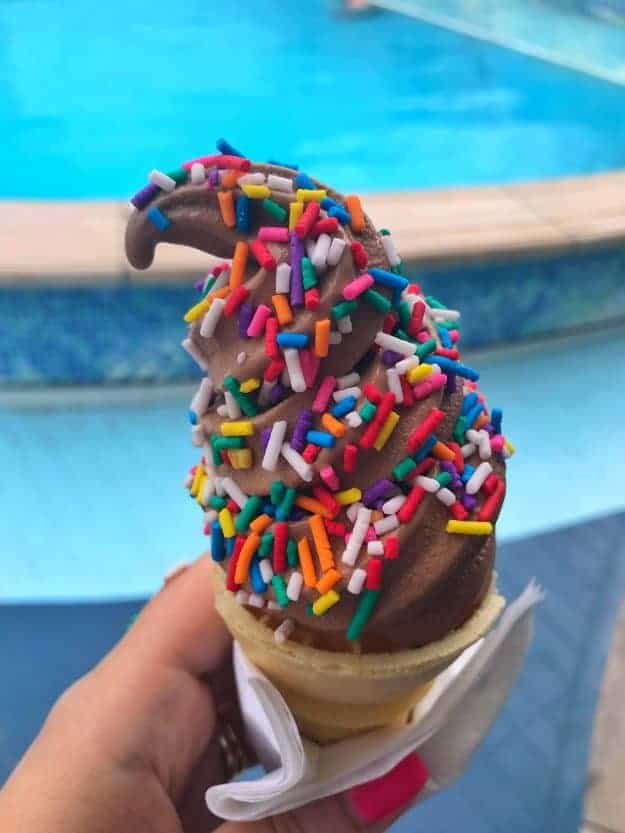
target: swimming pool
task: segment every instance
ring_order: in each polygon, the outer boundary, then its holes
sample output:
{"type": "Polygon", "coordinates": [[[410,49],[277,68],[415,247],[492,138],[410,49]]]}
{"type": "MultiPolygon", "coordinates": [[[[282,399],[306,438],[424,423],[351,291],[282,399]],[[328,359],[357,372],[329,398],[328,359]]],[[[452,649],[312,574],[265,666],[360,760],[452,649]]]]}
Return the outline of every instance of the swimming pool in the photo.
{"type": "Polygon", "coordinates": [[[232,0],[227,7],[182,0],[173,8],[168,4],[110,2],[92,7],[74,0],[41,0],[0,5],[0,133],[4,136],[1,196],[20,198],[118,198],[134,192],[151,166],[167,169],[211,146],[214,135],[222,133],[253,157],[292,161],[344,190],[380,190],[520,180],[610,169],[625,163],[625,89],[386,11],[351,19],[338,13],[339,2],[284,3],[279,0],[232,0]]]}

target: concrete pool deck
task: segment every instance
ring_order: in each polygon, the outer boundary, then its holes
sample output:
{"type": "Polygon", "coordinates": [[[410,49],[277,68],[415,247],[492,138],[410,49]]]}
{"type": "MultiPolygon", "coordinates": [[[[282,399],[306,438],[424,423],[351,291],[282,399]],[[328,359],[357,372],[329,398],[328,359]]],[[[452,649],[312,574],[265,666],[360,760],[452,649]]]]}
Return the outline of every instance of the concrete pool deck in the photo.
{"type": "MultiPolygon", "coordinates": [[[[404,192],[367,194],[363,198],[366,209],[381,226],[390,228],[405,262],[417,265],[430,265],[510,259],[599,248],[625,241],[625,170],[601,174],[518,184],[404,192]]],[[[0,284],[75,284],[118,281],[146,282],[185,280],[207,267],[205,253],[165,245],[159,246],[153,267],[146,273],[137,272],[127,265],[123,249],[124,228],[130,205],[124,201],[0,201],[0,284]]]]}

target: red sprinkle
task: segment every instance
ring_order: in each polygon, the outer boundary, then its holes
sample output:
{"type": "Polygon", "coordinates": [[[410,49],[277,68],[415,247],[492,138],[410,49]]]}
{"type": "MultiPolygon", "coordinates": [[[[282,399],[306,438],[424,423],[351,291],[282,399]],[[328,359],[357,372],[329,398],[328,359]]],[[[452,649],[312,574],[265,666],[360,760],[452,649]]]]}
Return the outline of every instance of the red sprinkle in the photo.
{"type": "Polygon", "coordinates": [[[351,443],[345,445],[343,453],[343,467],[346,472],[351,472],[355,470],[357,463],[358,451],[358,447],[351,443]]]}
{"type": "Polygon", "coordinates": [[[397,515],[400,523],[406,523],[412,518],[416,511],[425,494],[425,490],[422,487],[414,485],[408,495],[406,500],[398,511],[397,515]]]}
{"type": "Polygon", "coordinates": [[[384,541],[384,555],[387,560],[393,560],[398,558],[399,552],[399,538],[392,536],[394,537],[387,537],[384,541]]]}
{"type": "Polygon", "coordinates": [[[281,355],[278,347],[276,338],[279,331],[279,324],[277,318],[272,316],[267,319],[265,326],[265,352],[268,357],[274,359],[278,359],[281,355]]]}
{"type": "Polygon", "coordinates": [[[408,327],[408,334],[415,337],[421,328],[425,311],[425,304],[421,301],[416,301],[412,308],[411,318],[408,327]]]}
{"type": "Polygon", "coordinates": [[[368,448],[372,447],[386,420],[393,408],[395,403],[395,393],[389,392],[382,396],[380,403],[377,408],[374,418],[360,437],[359,442],[360,447],[364,448],[368,448]]]}
{"type": "Polygon", "coordinates": [[[453,360],[459,359],[460,355],[458,349],[454,348],[453,349],[440,347],[434,351],[434,355],[438,355],[449,358],[453,360]]]}
{"type": "Polygon", "coordinates": [[[235,288],[229,295],[224,306],[224,315],[228,317],[233,315],[244,301],[249,297],[249,290],[244,286],[242,285],[235,288]]]}
{"type": "Polygon", "coordinates": [[[407,443],[410,453],[415,453],[420,446],[424,443],[428,436],[436,430],[445,417],[445,413],[439,409],[433,408],[423,421],[420,424],[410,435],[407,443]]]}
{"type": "Polygon", "coordinates": [[[234,592],[238,590],[239,586],[234,580],[238,560],[240,552],[247,537],[243,535],[237,535],[235,541],[233,552],[228,562],[226,581],[226,586],[229,591],[234,592]]]}
{"type": "Polygon", "coordinates": [[[240,511],[240,507],[238,505],[234,500],[230,498],[227,502],[227,509],[232,513],[237,513],[240,511]]]}
{"type": "Polygon", "coordinates": [[[416,295],[420,295],[421,293],[421,289],[420,285],[414,283],[410,283],[407,288],[407,292],[410,294],[416,295]]]}
{"type": "Polygon", "coordinates": [[[318,311],[320,304],[320,299],[319,292],[317,288],[313,287],[305,292],[305,308],[310,311],[318,311]]]}
{"type": "Polygon", "coordinates": [[[335,536],[344,537],[347,533],[347,529],[345,524],[329,519],[324,519],[324,524],[328,533],[335,536]]]}
{"type": "Polygon", "coordinates": [[[358,269],[363,270],[367,268],[368,262],[368,255],[361,242],[356,241],[351,243],[351,247],[353,260],[358,269]]]}
{"type": "Polygon", "coordinates": [[[482,485],[482,490],[488,495],[492,494],[497,490],[498,486],[501,481],[494,472],[490,473],[482,485]]]}
{"type": "Polygon", "coordinates": [[[411,407],[415,404],[415,400],[412,388],[404,376],[400,376],[400,383],[402,388],[403,396],[403,405],[406,407],[411,407]]]}
{"type": "Polygon", "coordinates": [[[450,511],[454,518],[461,521],[468,519],[469,514],[465,508],[462,503],[456,500],[449,508],[450,511]]]}
{"type": "Polygon", "coordinates": [[[397,323],[397,318],[393,313],[389,313],[385,318],[383,324],[383,331],[386,333],[391,333],[395,327],[397,323]]]}
{"type": "Polygon", "coordinates": [[[495,517],[503,501],[506,491],[506,486],[504,482],[499,479],[497,487],[493,493],[487,497],[482,505],[478,514],[478,521],[492,521],[495,517]]]}
{"type": "Polygon", "coordinates": [[[447,446],[453,451],[455,456],[454,463],[457,470],[460,475],[464,470],[464,457],[463,457],[460,445],[456,442],[448,441],[447,446]]]}
{"type": "Polygon", "coordinates": [[[376,387],[369,383],[366,383],[363,388],[363,393],[366,398],[373,404],[377,405],[381,402],[382,396],[380,392],[376,387]]]}
{"type": "Polygon", "coordinates": [[[311,464],[315,461],[321,449],[321,447],[309,442],[306,446],[302,454],[302,456],[307,463],[311,464]]]}
{"type": "Polygon", "coordinates": [[[319,484],[318,486],[313,487],[313,495],[335,516],[340,512],[341,506],[329,491],[319,484]]]}
{"type": "Polygon", "coordinates": [[[262,241],[258,240],[249,242],[249,250],[261,267],[262,267],[268,270],[276,270],[276,262],[274,257],[262,241]]]}
{"type": "Polygon", "coordinates": [[[382,576],[383,560],[379,558],[373,557],[368,560],[366,568],[367,574],[365,587],[369,590],[380,590],[382,586],[382,576]]]}
{"type": "Polygon", "coordinates": [[[320,211],[320,207],[319,203],[315,201],[311,201],[307,205],[303,213],[295,227],[295,233],[299,239],[304,239],[309,236],[318,218],[320,211]]]}
{"type": "Polygon", "coordinates": [[[277,522],[274,526],[273,559],[273,567],[274,573],[281,573],[286,571],[287,565],[287,558],[286,551],[289,531],[288,522],[277,522]]]}
{"type": "Polygon", "coordinates": [[[409,477],[412,479],[420,475],[425,474],[435,465],[435,461],[432,457],[428,457],[423,460],[419,462],[414,470],[410,473],[409,477]]]}
{"type": "Polygon", "coordinates": [[[335,234],[338,230],[338,220],[334,217],[326,217],[315,222],[311,230],[310,236],[317,237],[323,233],[330,234],[330,235],[335,234]]]}
{"type": "Polygon", "coordinates": [[[284,359],[280,358],[273,359],[263,372],[263,379],[268,382],[275,381],[280,375],[286,366],[284,359]]]}

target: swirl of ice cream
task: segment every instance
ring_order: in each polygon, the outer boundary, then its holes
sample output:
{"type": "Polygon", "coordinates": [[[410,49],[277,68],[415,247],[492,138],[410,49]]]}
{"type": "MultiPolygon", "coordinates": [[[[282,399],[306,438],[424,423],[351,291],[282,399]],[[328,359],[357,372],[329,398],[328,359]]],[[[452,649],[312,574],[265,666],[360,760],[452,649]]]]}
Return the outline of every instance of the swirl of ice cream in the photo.
{"type": "Polygon", "coordinates": [[[480,604],[491,584],[494,555],[493,527],[505,494],[504,459],[511,449],[501,434],[499,411],[489,413],[475,385],[477,374],[459,361],[457,315],[404,278],[390,235],[376,231],[355,197],[346,197],[294,170],[274,165],[254,164],[231,154],[200,158],[170,176],[154,172],[151,185],[137,196],[126,234],[126,254],[134,267],[148,268],[158,242],[185,244],[232,262],[216,268],[200,300],[188,311],[189,335],[185,345],[208,375],[191,405],[196,437],[204,441],[204,455],[187,480],[192,494],[204,508],[213,557],[225,570],[230,591],[276,629],[276,639],[290,638],[330,650],[385,651],[416,647],[435,640],[462,624],[480,604]]]}

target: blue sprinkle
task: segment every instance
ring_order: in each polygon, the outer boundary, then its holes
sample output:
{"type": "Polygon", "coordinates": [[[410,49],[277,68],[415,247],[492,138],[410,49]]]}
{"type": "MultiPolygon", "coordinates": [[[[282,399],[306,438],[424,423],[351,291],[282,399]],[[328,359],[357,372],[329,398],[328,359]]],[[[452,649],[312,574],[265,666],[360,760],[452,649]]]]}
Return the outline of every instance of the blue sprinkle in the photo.
{"type": "Polygon", "coordinates": [[[324,210],[328,211],[332,208],[339,206],[340,207],[338,202],[331,198],[326,196],[326,197],[322,198],[320,202],[320,207],[324,210]]]}
{"type": "Polygon", "coordinates": [[[442,327],[436,328],[441,342],[442,347],[449,349],[453,348],[453,343],[447,329],[442,327]]]}
{"type": "Polygon", "coordinates": [[[214,520],[211,525],[211,555],[213,560],[219,562],[223,561],[226,555],[224,537],[219,521],[214,520]]]}
{"type": "Polygon", "coordinates": [[[440,365],[439,366],[443,372],[450,372],[473,381],[479,380],[479,372],[474,369],[445,357],[437,355],[429,355],[422,360],[427,363],[440,365]]]}
{"type": "Polygon", "coordinates": [[[196,426],[198,421],[197,416],[197,415],[194,411],[190,410],[189,409],[188,415],[190,424],[196,426]]]}
{"type": "Polygon", "coordinates": [[[309,335],[302,333],[278,333],[276,339],[278,346],[299,349],[306,347],[309,342],[309,335]]]}
{"type": "Polygon", "coordinates": [[[307,442],[326,448],[334,447],[336,441],[336,437],[328,432],[312,430],[307,432],[306,437],[307,442]]]}
{"type": "Polygon", "coordinates": [[[171,222],[155,205],[148,210],[146,215],[148,220],[160,231],[165,231],[171,224],[171,222]]]}
{"type": "Polygon", "coordinates": [[[465,463],[463,471],[461,475],[461,479],[464,483],[468,482],[468,481],[474,472],[475,468],[469,464],[465,463]]]}
{"type": "Polygon", "coordinates": [[[276,507],[269,501],[262,505],[262,513],[266,514],[273,518],[276,513],[276,507]]]}
{"type": "Polygon", "coordinates": [[[461,415],[465,415],[468,413],[478,400],[478,396],[474,391],[464,397],[461,411],[461,415]]]}
{"type": "Polygon", "coordinates": [[[251,564],[249,573],[251,582],[254,592],[261,594],[265,593],[267,589],[267,586],[263,579],[261,574],[258,560],[254,559],[251,564]]]}
{"type": "Polygon", "coordinates": [[[347,396],[338,402],[331,410],[331,414],[336,418],[340,418],[344,416],[355,408],[358,399],[354,396],[347,396]]]}
{"type": "Polygon", "coordinates": [[[226,155],[230,155],[240,157],[244,157],[244,154],[239,151],[232,146],[225,138],[219,138],[216,143],[216,146],[220,153],[226,155]]]}
{"type": "Polygon", "coordinates": [[[417,463],[425,459],[428,455],[431,450],[438,440],[436,435],[432,434],[425,442],[421,449],[415,454],[414,454],[412,459],[417,463]]]}
{"type": "Polygon", "coordinates": [[[502,420],[503,414],[501,408],[493,408],[491,412],[490,419],[496,434],[501,434],[502,424],[502,420]]]}
{"type": "Polygon", "coordinates": [[[334,217],[343,225],[348,225],[351,221],[351,215],[346,209],[339,205],[337,203],[329,209],[328,214],[330,217],[334,217]]]}
{"type": "Polygon", "coordinates": [[[297,171],[299,169],[299,165],[294,164],[290,163],[286,163],[275,160],[268,160],[268,164],[286,168],[297,171]]]}
{"type": "Polygon", "coordinates": [[[295,178],[295,182],[298,187],[302,189],[316,190],[319,188],[308,175],[300,171],[295,178]]]}
{"type": "Polygon", "coordinates": [[[407,279],[401,276],[383,269],[372,267],[368,271],[374,279],[376,283],[389,288],[396,292],[400,293],[405,290],[408,285],[407,279]]]}
{"type": "Polygon", "coordinates": [[[242,194],[236,198],[236,220],[237,230],[243,233],[250,233],[250,200],[246,195],[242,194]]]}
{"type": "Polygon", "coordinates": [[[465,417],[465,423],[467,428],[471,428],[474,424],[477,419],[484,409],[484,404],[478,401],[468,412],[465,417]]]}
{"type": "Polygon", "coordinates": [[[232,538],[225,539],[226,551],[227,556],[230,557],[234,551],[236,539],[235,537],[230,537],[232,538]]]}

